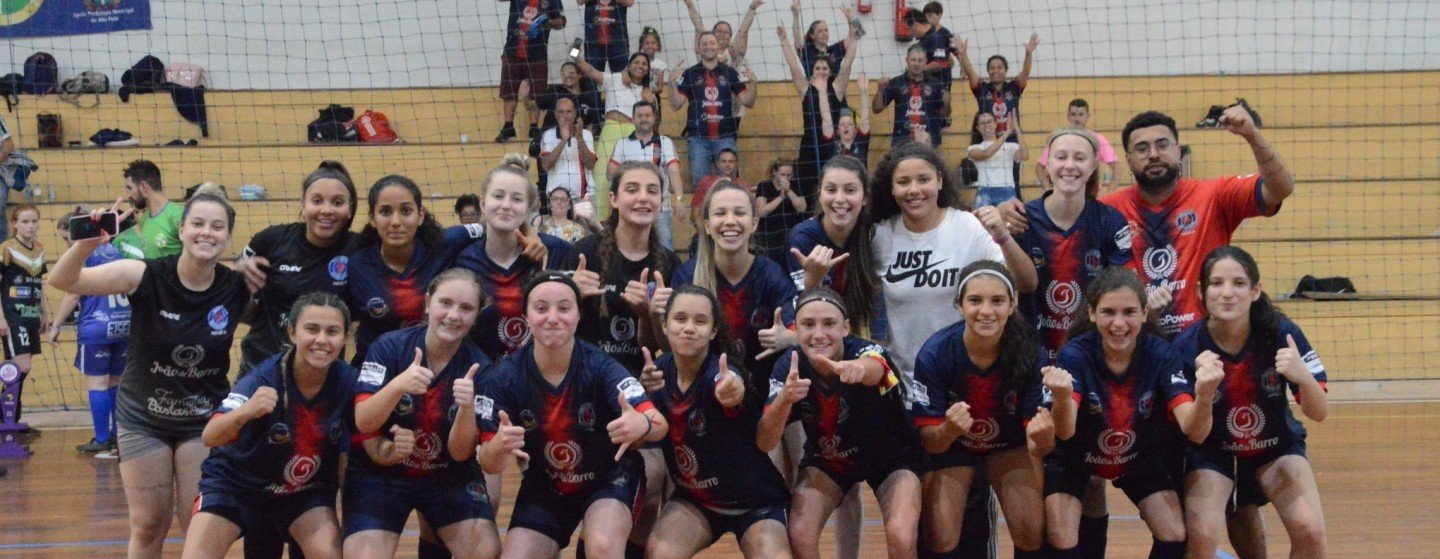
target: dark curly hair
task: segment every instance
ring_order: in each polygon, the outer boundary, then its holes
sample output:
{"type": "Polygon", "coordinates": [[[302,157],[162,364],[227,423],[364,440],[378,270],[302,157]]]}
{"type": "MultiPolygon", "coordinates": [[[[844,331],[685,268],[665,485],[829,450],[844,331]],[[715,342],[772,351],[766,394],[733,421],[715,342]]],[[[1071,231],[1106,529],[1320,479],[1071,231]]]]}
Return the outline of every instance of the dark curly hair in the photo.
{"type": "Polygon", "coordinates": [[[929,145],[919,142],[907,142],[889,151],[876,167],[871,182],[873,189],[874,218],[876,223],[882,222],[901,213],[900,207],[893,194],[893,182],[896,169],[900,163],[912,159],[922,159],[934,169],[941,184],[937,201],[940,208],[951,208],[964,209],[961,202],[955,177],[948,171],[949,167],[939,153],[929,145]]]}

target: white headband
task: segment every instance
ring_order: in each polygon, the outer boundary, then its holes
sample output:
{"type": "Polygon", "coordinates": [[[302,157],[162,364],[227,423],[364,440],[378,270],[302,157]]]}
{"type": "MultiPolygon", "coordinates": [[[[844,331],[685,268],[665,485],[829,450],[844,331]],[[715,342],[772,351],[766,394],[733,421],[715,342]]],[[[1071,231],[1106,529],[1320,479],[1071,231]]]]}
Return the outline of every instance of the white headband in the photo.
{"type": "Polygon", "coordinates": [[[1016,299],[1016,291],[1011,281],[1005,275],[998,271],[986,268],[982,268],[975,271],[964,277],[960,283],[956,294],[963,293],[965,285],[977,276],[986,275],[994,276],[1004,283],[1011,297],[1016,299]]]}

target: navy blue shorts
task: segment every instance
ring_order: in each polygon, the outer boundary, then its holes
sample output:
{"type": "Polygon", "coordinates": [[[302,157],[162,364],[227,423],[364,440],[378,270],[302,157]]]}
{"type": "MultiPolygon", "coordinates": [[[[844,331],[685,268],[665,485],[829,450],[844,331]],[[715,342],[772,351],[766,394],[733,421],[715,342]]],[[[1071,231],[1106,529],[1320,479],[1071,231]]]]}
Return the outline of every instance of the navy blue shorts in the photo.
{"type": "Polygon", "coordinates": [[[1235,497],[1232,501],[1232,507],[1255,505],[1262,506],[1270,502],[1258,482],[1257,473],[1259,468],[1284,456],[1291,455],[1306,457],[1306,446],[1302,439],[1288,446],[1280,447],[1262,454],[1243,458],[1193,445],[1188,448],[1186,454],[1186,471],[1207,470],[1218,472],[1235,482],[1235,497]]]}
{"type": "Polygon", "coordinates": [[[848,493],[852,487],[863,481],[869,485],[873,490],[878,492],[881,486],[893,474],[900,471],[910,471],[918,476],[924,471],[923,462],[919,452],[900,451],[888,463],[869,468],[857,468],[858,471],[845,473],[839,472],[830,467],[823,461],[807,453],[800,463],[800,470],[810,467],[815,469],[835,482],[843,494],[848,493]]]}
{"type": "Polygon", "coordinates": [[[524,528],[538,532],[555,541],[561,550],[568,547],[570,538],[591,504],[603,499],[615,499],[627,506],[631,512],[632,522],[637,519],[643,505],[643,497],[646,484],[644,471],[639,460],[624,460],[607,476],[601,476],[589,491],[582,491],[562,496],[543,482],[532,481],[533,477],[528,476],[523,480],[516,496],[509,529],[524,528]]]}
{"type": "MultiPolygon", "coordinates": [[[[1132,503],[1137,505],[1144,499],[1155,493],[1168,490],[1179,492],[1178,483],[1169,476],[1163,462],[1156,455],[1139,455],[1130,465],[1126,474],[1111,481],[1114,486],[1122,490],[1132,503]]],[[[1044,494],[1048,496],[1054,494],[1067,494],[1083,500],[1088,488],[1092,469],[1075,459],[1070,459],[1057,452],[1044,460],[1044,494]]]]}
{"type": "Polygon", "coordinates": [[[730,513],[715,511],[677,493],[671,495],[671,500],[689,504],[703,516],[712,535],[712,544],[728,533],[733,534],[738,541],[742,540],[746,532],[757,523],[769,520],[777,521],[782,526],[788,526],[788,505],[780,504],[748,510],[740,513],[730,513]]]}
{"type": "Polygon", "coordinates": [[[382,479],[360,475],[349,475],[345,483],[343,509],[343,529],[346,537],[365,530],[381,530],[397,534],[401,533],[411,512],[416,510],[433,527],[437,529],[462,521],[480,519],[494,521],[494,513],[491,507],[483,480],[452,484],[417,484],[400,480],[382,479]]]}
{"type": "Polygon", "coordinates": [[[106,375],[117,376],[122,374],[125,366],[129,345],[128,340],[114,340],[103,343],[94,344],[88,343],[77,344],[77,349],[74,366],[86,376],[102,376],[106,375]]]}
{"type": "Polygon", "coordinates": [[[206,512],[222,517],[239,527],[242,535],[279,537],[281,545],[295,520],[313,508],[335,506],[335,494],[321,490],[308,491],[282,496],[251,497],[235,491],[212,489],[202,489],[197,495],[192,513],[206,512]]]}

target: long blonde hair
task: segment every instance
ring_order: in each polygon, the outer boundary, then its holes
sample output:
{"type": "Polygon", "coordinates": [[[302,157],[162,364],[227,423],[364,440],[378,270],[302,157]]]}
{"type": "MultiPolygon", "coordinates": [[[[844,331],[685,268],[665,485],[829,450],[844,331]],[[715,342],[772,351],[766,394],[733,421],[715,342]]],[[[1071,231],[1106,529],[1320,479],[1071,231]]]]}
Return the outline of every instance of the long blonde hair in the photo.
{"type": "MultiPolygon", "coordinates": [[[[712,200],[720,192],[728,190],[737,190],[745,194],[752,209],[752,219],[758,219],[754,213],[755,197],[748,189],[728,179],[721,179],[713,184],[706,195],[702,207],[702,225],[705,229],[697,233],[696,265],[693,283],[712,292],[717,292],[717,279],[718,273],[716,268],[715,245],[708,232],[708,225],[712,200]]],[[[754,232],[753,227],[748,241],[753,252],[754,232]]]]}

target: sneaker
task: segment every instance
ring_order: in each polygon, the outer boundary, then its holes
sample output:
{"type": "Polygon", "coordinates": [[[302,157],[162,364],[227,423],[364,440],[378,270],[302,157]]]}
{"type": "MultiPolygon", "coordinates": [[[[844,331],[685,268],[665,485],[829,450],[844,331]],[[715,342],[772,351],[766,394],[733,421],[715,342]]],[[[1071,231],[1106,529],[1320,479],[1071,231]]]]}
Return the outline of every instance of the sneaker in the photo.
{"type": "Polygon", "coordinates": [[[89,442],[76,447],[77,451],[85,453],[98,453],[109,449],[108,443],[103,443],[92,437],[89,442]]]}
{"type": "Polygon", "coordinates": [[[97,453],[93,456],[97,459],[110,460],[117,460],[119,457],[118,452],[114,450],[106,450],[106,451],[97,453]]]}
{"type": "Polygon", "coordinates": [[[513,125],[504,125],[494,141],[497,143],[503,143],[516,138],[517,136],[513,125]]]}

